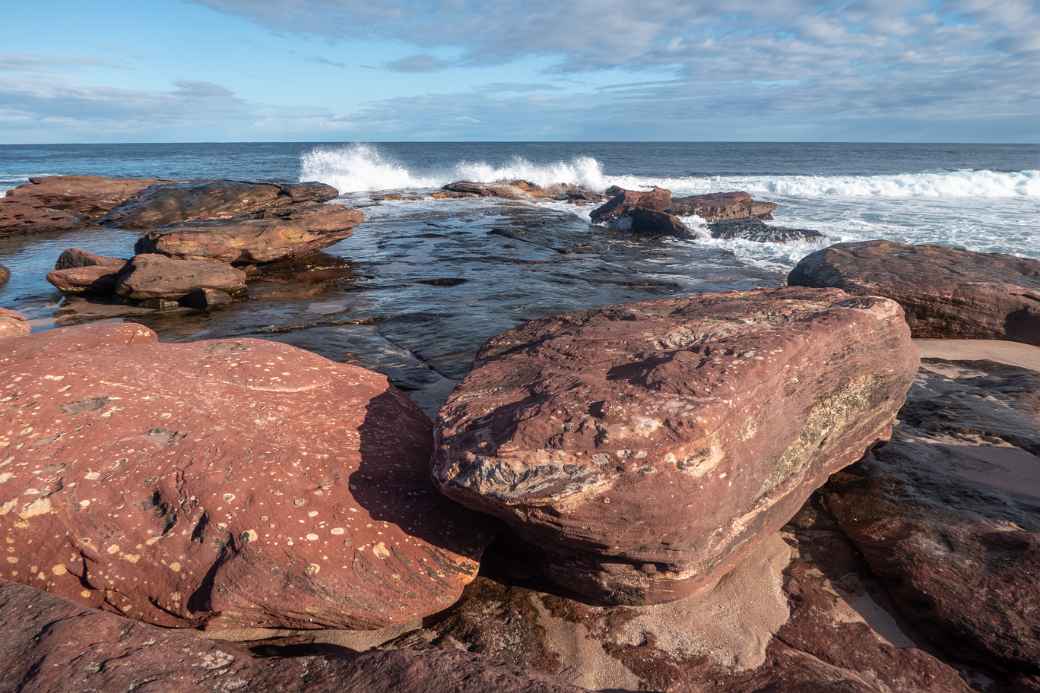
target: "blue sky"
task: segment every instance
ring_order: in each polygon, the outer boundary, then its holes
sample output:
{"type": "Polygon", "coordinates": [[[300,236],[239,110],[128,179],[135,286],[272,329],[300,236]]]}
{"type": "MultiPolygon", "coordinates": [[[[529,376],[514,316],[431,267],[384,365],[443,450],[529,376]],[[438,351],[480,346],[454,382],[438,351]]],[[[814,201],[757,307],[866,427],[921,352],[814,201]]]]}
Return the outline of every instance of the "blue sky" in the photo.
{"type": "Polygon", "coordinates": [[[1040,0],[958,0],[951,2],[887,0],[823,3],[776,0],[661,1],[530,0],[526,2],[451,0],[384,4],[343,0],[145,0],[138,3],[52,1],[6,5],[0,23],[0,143],[305,140],[804,140],[1040,142],[1040,0]]]}

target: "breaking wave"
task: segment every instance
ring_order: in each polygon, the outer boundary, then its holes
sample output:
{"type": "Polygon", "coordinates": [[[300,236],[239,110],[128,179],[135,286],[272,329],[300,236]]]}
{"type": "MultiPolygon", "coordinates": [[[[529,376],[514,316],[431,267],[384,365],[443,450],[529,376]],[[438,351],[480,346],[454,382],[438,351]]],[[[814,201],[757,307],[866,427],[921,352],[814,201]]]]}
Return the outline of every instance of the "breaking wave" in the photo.
{"type": "Polygon", "coordinates": [[[316,148],[302,155],[300,179],[325,182],[344,192],[434,188],[455,180],[487,182],[509,179],[524,179],[543,186],[555,183],[577,184],[599,192],[612,185],[636,189],[659,185],[681,195],[739,189],[764,196],[812,199],[825,197],[910,199],[915,198],[1040,198],[1040,170],[1011,171],[965,170],[884,175],[841,176],[790,175],[768,176],[704,176],[670,177],[607,175],[599,161],[587,156],[547,163],[537,163],[518,157],[499,165],[481,161],[460,161],[439,169],[416,171],[401,163],[388,158],[373,145],[355,144],[350,146],[316,148]]]}

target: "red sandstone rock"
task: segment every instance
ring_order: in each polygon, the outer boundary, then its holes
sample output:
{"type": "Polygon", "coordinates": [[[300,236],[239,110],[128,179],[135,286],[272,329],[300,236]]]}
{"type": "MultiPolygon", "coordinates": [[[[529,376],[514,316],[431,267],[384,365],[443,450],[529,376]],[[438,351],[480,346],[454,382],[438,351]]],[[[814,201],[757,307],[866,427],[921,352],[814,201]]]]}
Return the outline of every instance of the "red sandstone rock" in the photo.
{"type": "Polygon", "coordinates": [[[141,229],[194,221],[225,220],[289,208],[302,203],[321,202],[333,199],[339,194],[335,188],[321,183],[282,184],[245,182],[221,180],[213,181],[170,183],[152,186],[131,200],[111,211],[103,220],[105,224],[141,229]]]}
{"type": "Polygon", "coordinates": [[[8,191],[0,201],[0,236],[9,234],[67,230],[95,224],[114,207],[124,202],[156,182],[156,179],[121,179],[96,176],[51,176],[39,178],[30,178],[30,182],[8,191]]]}
{"type": "Polygon", "coordinates": [[[10,272],[7,268],[0,265],[0,286],[2,286],[8,282],[10,278],[10,272]]]}
{"type": "Polygon", "coordinates": [[[886,436],[918,364],[899,305],[882,298],[853,297],[836,290],[782,289],[703,295],[622,305],[533,321],[490,340],[477,357],[473,370],[440,411],[433,472],[443,492],[466,506],[500,517],[542,553],[542,570],[563,587],[610,603],[666,602],[708,587],[787,521],[831,473],[860,458],[867,447],[886,436]]]}
{"type": "Polygon", "coordinates": [[[460,652],[433,652],[375,651],[359,655],[344,651],[296,656],[257,657],[241,645],[210,640],[190,631],[159,628],[100,611],[84,608],[23,585],[0,582],[0,679],[3,689],[28,693],[64,691],[159,691],[166,693],[304,691],[311,693],[398,693],[518,691],[525,693],[569,693],[577,690],[515,668],[498,667],[478,656],[460,652]]]}
{"type": "Polygon", "coordinates": [[[409,399],[390,386],[384,376],[275,342],[243,339],[160,345],[151,331],[139,325],[98,324],[7,340],[0,355],[0,444],[6,455],[0,474],[0,533],[9,539],[0,578],[32,585],[71,600],[164,626],[338,628],[375,628],[407,622],[449,607],[476,573],[487,526],[438,495],[430,482],[431,423],[409,399]]]}
{"type": "Polygon", "coordinates": [[[246,286],[246,273],[220,261],[201,259],[178,259],[156,254],[140,254],[132,258],[118,276],[115,289],[118,295],[134,300],[165,299],[178,300],[196,289],[216,289],[232,295],[244,294],[246,286]]]}
{"type": "Polygon", "coordinates": [[[592,211],[590,217],[593,223],[601,224],[610,222],[621,217],[631,209],[637,207],[660,212],[668,210],[672,202],[671,192],[666,189],[655,187],[649,191],[638,191],[624,190],[619,188],[608,190],[607,194],[612,196],[608,202],[592,211]]]}
{"type": "Polygon", "coordinates": [[[928,359],[908,399],[891,441],[831,480],[821,492],[826,504],[897,602],[902,613],[956,658],[1040,676],[1040,594],[1036,582],[1040,567],[1040,373],[987,361],[953,362],[928,359]]]}
{"type": "Polygon", "coordinates": [[[216,222],[202,222],[169,226],[149,233],[137,243],[136,253],[156,253],[178,258],[218,260],[225,263],[248,264],[265,263],[309,255],[350,236],[355,226],[364,220],[362,211],[340,205],[328,204],[296,208],[282,216],[274,215],[260,219],[244,219],[216,222]]]}
{"type": "Polygon", "coordinates": [[[788,276],[790,285],[839,287],[852,293],[886,296],[899,302],[904,308],[914,336],[924,338],[988,338],[1005,339],[1040,345],[1040,261],[1000,254],[977,253],[938,245],[909,245],[883,241],[838,244],[812,254],[802,260],[788,276]]]}
{"type": "Polygon", "coordinates": [[[55,271],[80,267],[99,266],[112,267],[120,269],[126,264],[126,259],[99,255],[89,251],[78,248],[69,248],[62,252],[55,264],[55,271]]]}
{"type": "MultiPolygon", "coordinates": [[[[115,291],[117,277],[122,267],[116,267],[97,265],[87,266],[71,267],[67,269],[57,269],[47,274],[47,281],[66,294],[74,294],[110,295],[115,291]]],[[[124,267],[127,261],[122,261],[124,267]]]]}
{"type": "Polygon", "coordinates": [[[26,317],[22,314],[16,311],[0,308],[0,339],[11,337],[18,337],[30,334],[31,328],[26,317]]]}
{"type": "Polygon", "coordinates": [[[766,219],[770,218],[777,205],[773,203],[754,201],[748,193],[741,191],[704,194],[674,198],[668,211],[673,214],[684,216],[696,215],[709,222],[759,218],[766,219]]]}

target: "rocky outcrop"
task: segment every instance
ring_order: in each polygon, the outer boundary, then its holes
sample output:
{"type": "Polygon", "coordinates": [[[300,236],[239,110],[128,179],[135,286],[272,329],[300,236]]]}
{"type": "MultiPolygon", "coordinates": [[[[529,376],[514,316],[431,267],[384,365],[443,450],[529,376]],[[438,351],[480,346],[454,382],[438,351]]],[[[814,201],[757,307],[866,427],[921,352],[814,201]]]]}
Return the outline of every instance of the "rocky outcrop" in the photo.
{"type": "Polygon", "coordinates": [[[737,191],[705,194],[673,198],[668,211],[673,214],[683,216],[695,215],[710,223],[714,222],[751,219],[770,219],[777,205],[773,203],[756,201],[747,192],[737,191]]]}
{"type": "Polygon", "coordinates": [[[671,192],[663,188],[654,187],[651,191],[637,191],[618,189],[610,189],[606,193],[612,196],[606,203],[592,211],[590,215],[591,221],[596,224],[606,224],[621,218],[634,208],[640,208],[652,211],[665,212],[671,207],[672,199],[671,192]]]}
{"type": "Polygon", "coordinates": [[[334,628],[371,629],[412,621],[450,606],[476,574],[488,526],[437,494],[428,477],[432,424],[408,398],[390,386],[384,376],[275,342],[240,340],[158,343],[153,331],[126,322],[65,328],[7,341],[0,353],[0,382],[9,384],[0,405],[0,435],[7,457],[0,473],[0,532],[9,539],[0,578],[25,583],[74,601],[163,626],[334,628]]]}
{"type": "Polygon", "coordinates": [[[156,179],[125,179],[96,176],[50,176],[30,179],[28,183],[8,191],[0,201],[0,236],[13,234],[68,230],[96,224],[113,208],[125,202],[146,188],[156,183],[156,179]]]}
{"type": "MultiPolygon", "coordinates": [[[[522,200],[547,197],[543,190],[535,184],[522,180],[512,180],[487,183],[468,181],[455,181],[442,187],[442,191],[458,194],[465,197],[497,197],[507,199],[518,199],[522,200]]],[[[434,197],[438,197],[435,192],[434,197]]]]}
{"type": "Polygon", "coordinates": [[[98,266],[120,269],[126,264],[126,259],[99,255],[81,248],[69,248],[62,252],[55,264],[55,270],[61,270],[81,267],[98,266]]]}
{"type": "Polygon", "coordinates": [[[886,437],[918,364],[900,308],[888,299],[852,297],[837,290],[783,289],[703,295],[616,306],[533,321],[492,339],[477,356],[474,369],[440,410],[433,473],[443,493],[465,505],[505,520],[516,534],[535,547],[541,570],[562,587],[604,602],[637,604],[670,601],[708,588],[786,522],[831,473],[858,459],[877,440],[886,437]]]}
{"type": "Polygon", "coordinates": [[[826,504],[900,607],[900,612],[955,657],[1034,676],[1040,675],[1040,599],[1035,580],[1040,571],[1040,404],[1040,372],[987,361],[926,360],[902,412],[892,440],[834,478],[821,492],[826,504]]]}
{"type": "Polygon", "coordinates": [[[216,222],[204,222],[168,226],[151,232],[138,241],[135,249],[136,253],[156,253],[183,259],[207,259],[236,264],[253,264],[266,263],[309,255],[349,237],[355,226],[363,221],[364,215],[360,210],[338,205],[312,205],[298,207],[285,214],[272,215],[259,219],[240,219],[216,222]]]}
{"type": "Polygon", "coordinates": [[[1040,261],[1000,254],[979,253],[938,245],[907,245],[884,240],[838,244],[812,254],[802,260],[787,277],[790,285],[839,287],[852,293],[887,296],[903,305],[915,338],[980,338],[1005,339],[1040,345],[1040,261]]]}
{"type": "Polygon", "coordinates": [[[611,222],[611,227],[619,230],[627,231],[640,235],[658,236],[656,235],[685,236],[690,235],[690,230],[679,218],[671,214],[640,207],[636,207],[629,210],[611,222]]]}
{"type": "Polygon", "coordinates": [[[221,180],[217,181],[192,181],[155,185],[108,213],[103,220],[105,224],[134,229],[144,229],[196,221],[225,220],[250,216],[265,212],[276,212],[303,204],[328,201],[338,196],[338,191],[329,185],[318,183],[282,184],[221,180]]]}
{"type": "Polygon", "coordinates": [[[84,294],[100,296],[111,295],[115,291],[118,274],[128,265],[125,259],[98,255],[88,251],[76,248],[71,248],[64,251],[55,264],[55,269],[47,275],[47,280],[65,294],[74,295],[84,294]]]}
{"type": "Polygon", "coordinates": [[[221,291],[232,296],[244,294],[246,287],[246,273],[223,262],[200,259],[189,260],[177,259],[157,254],[140,254],[135,256],[119,274],[116,281],[115,292],[122,297],[138,301],[153,299],[179,300],[196,289],[208,289],[221,291]]]}
{"type": "Polygon", "coordinates": [[[8,309],[0,308],[0,339],[12,337],[19,337],[30,334],[31,330],[28,320],[22,313],[8,309]]]}
{"type": "Polygon", "coordinates": [[[715,239],[732,240],[739,239],[762,243],[778,243],[814,241],[821,241],[826,238],[823,234],[815,230],[784,227],[769,225],[757,218],[721,222],[709,224],[710,235],[715,239]]]}
{"type": "Polygon", "coordinates": [[[441,651],[422,653],[398,651],[377,651],[361,654],[330,648],[320,653],[298,655],[290,649],[259,658],[242,645],[209,640],[190,631],[159,628],[74,604],[23,585],[0,583],[0,671],[4,689],[28,693],[62,691],[165,691],[170,693],[300,691],[311,693],[369,692],[374,693],[424,693],[435,690],[450,690],[459,693],[484,693],[488,691],[518,691],[522,693],[568,693],[576,690],[514,668],[500,667],[469,653],[441,651]]]}

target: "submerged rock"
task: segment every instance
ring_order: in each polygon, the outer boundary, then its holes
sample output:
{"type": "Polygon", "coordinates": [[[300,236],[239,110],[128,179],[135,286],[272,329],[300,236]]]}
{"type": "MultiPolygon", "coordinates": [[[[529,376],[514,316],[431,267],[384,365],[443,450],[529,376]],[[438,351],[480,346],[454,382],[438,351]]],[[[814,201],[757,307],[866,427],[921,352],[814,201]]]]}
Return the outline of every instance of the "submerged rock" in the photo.
{"type": "Polygon", "coordinates": [[[0,288],[4,285],[9,281],[10,277],[10,271],[4,266],[0,265],[0,288]]]}
{"type": "Polygon", "coordinates": [[[748,219],[720,222],[710,224],[709,228],[712,238],[728,240],[739,239],[763,243],[779,243],[809,241],[819,241],[827,237],[815,230],[784,227],[769,225],[757,218],[748,219]]]}
{"type": "Polygon", "coordinates": [[[125,179],[96,176],[50,176],[30,178],[29,182],[8,191],[0,200],[0,236],[11,234],[69,230],[97,224],[106,213],[157,182],[157,179],[125,179]]]}
{"type": "Polygon", "coordinates": [[[636,604],[671,601],[709,588],[788,520],[829,474],[858,459],[870,445],[886,436],[918,364],[900,307],[888,299],[850,296],[837,290],[780,289],[703,295],[614,306],[533,321],[490,340],[477,357],[473,371],[449,398],[439,415],[433,475],[445,494],[465,505],[501,518],[535,550],[545,574],[562,587],[603,602],[636,604]]]}
{"type": "Polygon", "coordinates": [[[987,361],[926,360],[911,392],[891,440],[833,479],[821,492],[826,504],[900,607],[900,612],[956,658],[1040,676],[1040,594],[1036,586],[1040,561],[1040,372],[987,361]]]}
{"type": "Polygon", "coordinates": [[[5,636],[0,641],[0,677],[10,689],[28,693],[62,691],[163,691],[168,693],[302,691],[313,693],[336,693],[356,691],[370,693],[425,693],[447,689],[459,693],[485,693],[489,691],[517,691],[523,693],[573,693],[577,690],[516,668],[503,667],[468,653],[441,651],[426,652],[380,651],[358,654],[333,647],[301,655],[290,648],[260,658],[242,645],[211,640],[191,631],[163,629],[77,605],[23,585],[0,583],[0,626],[5,636]]]}
{"type": "Polygon", "coordinates": [[[103,218],[103,223],[127,228],[142,229],[194,221],[225,220],[285,209],[303,203],[323,202],[338,197],[338,191],[329,185],[317,183],[280,184],[221,180],[213,181],[166,183],[150,187],[134,198],[114,209],[103,218]]]}
{"type": "Polygon", "coordinates": [[[898,301],[904,308],[914,336],[925,338],[979,338],[1005,339],[1040,345],[1040,261],[995,253],[978,253],[940,245],[911,245],[878,240],[835,245],[807,256],[791,272],[787,280],[790,285],[841,288],[852,293],[885,296],[898,301]]]}
{"type": "Polygon", "coordinates": [[[355,226],[363,221],[365,215],[359,210],[334,204],[300,206],[287,212],[256,219],[241,219],[213,222],[196,222],[163,227],[149,233],[139,240],[135,248],[136,253],[156,253],[172,257],[192,260],[205,259],[237,264],[254,264],[271,262],[309,255],[349,237],[355,226]]]}
{"type": "Polygon", "coordinates": [[[634,191],[617,188],[608,189],[607,194],[611,196],[607,202],[591,212],[590,218],[593,223],[602,224],[617,220],[634,208],[640,208],[653,211],[666,212],[671,206],[672,198],[670,190],[655,187],[649,191],[634,191]]]}
{"type": "Polygon", "coordinates": [[[178,259],[156,254],[137,254],[118,275],[115,290],[120,297],[139,301],[158,299],[178,300],[196,289],[214,289],[233,295],[243,294],[246,289],[246,273],[220,261],[201,259],[178,259]]]}
{"type": "Polygon", "coordinates": [[[28,320],[22,313],[4,308],[0,308],[0,339],[12,337],[18,337],[30,334],[31,330],[28,320]]]}
{"type": "Polygon", "coordinates": [[[756,201],[747,192],[735,191],[705,194],[674,198],[668,211],[673,214],[684,216],[696,215],[708,222],[751,219],[770,219],[777,205],[773,203],[756,201]]]}
{"type": "Polygon", "coordinates": [[[412,621],[450,606],[476,574],[487,526],[438,495],[428,476],[432,424],[405,395],[390,386],[384,376],[275,342],[236,340],[160,343],[149,329],[128,323],[65,328],[8,341],[0,352],[0,434],[9,458],[0,473],[0,532],[11,540],[0,578],[25,583],[75,601],[163,626],[373,629],[412,621]]]}

